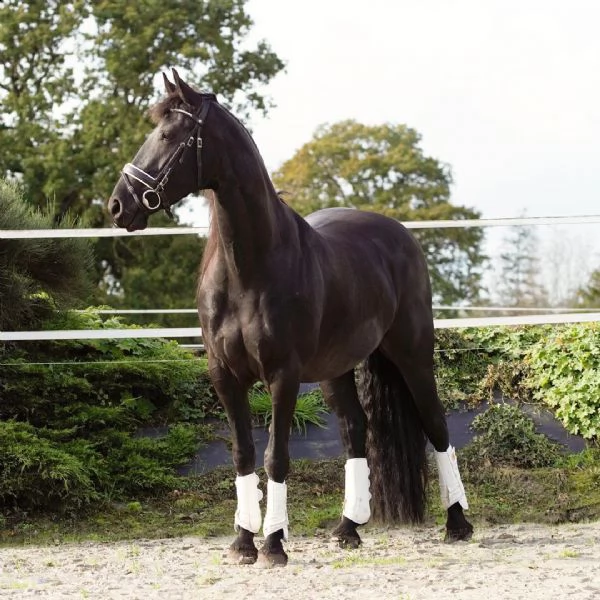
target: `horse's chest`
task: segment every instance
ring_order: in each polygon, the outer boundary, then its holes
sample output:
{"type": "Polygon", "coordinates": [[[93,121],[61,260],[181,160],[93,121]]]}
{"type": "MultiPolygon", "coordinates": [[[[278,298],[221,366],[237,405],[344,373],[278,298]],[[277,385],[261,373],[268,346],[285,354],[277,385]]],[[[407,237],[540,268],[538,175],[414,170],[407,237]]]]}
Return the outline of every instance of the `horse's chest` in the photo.
{"type": "Polygon", "coordinates": [[[245,360],[252,362],[261,361],[261,356],[274,338],[273,333],[273,323],[268,310],[257,308],[258,303],[256,299],[244,296],[234,297],[223,294],[212,294],[204,299],[205,309],[199,310],[203,329],[203,336],[214,355],[229,364],[245,360]]]}

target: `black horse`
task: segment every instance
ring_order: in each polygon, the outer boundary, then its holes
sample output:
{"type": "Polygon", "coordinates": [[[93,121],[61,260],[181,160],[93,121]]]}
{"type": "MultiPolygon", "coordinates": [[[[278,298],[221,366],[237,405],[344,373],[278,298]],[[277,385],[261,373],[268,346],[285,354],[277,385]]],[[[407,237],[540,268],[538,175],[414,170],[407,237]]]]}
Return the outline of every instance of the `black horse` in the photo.
{"type": "Polygon", "coordinates": [[[145,228],[150,214],[164,209],[199,189],[211,189],[211,224],[198,287],[198,309],[212,381],[231,425],[238,505],[234,520],[238,534],[230,550],[239,562],[253,563],[259,555],[253,540],[262,525],[248,395],[249,386],[260,379],[272,394],[272,419],[264,463],[268,478],[261,562],[286,565],[287,557],[282,544],[287,535],[286,478],[289,467],[288,438],[300,382],[320,382],[326,402],[337,415],[347,455],[344,505],[341,522],[334,533],[341,546],[357,547],[361,542],[356,528],[373,516],[383,522],[417,522],[423,519],[427,468],[425,449],[427,436],[436,450],[442,497],[447,513],[447,540],[468,539],[474,531],[462,513],[467,504],[434,378],[433,365],[434,334],[428,269],[420,246],[399,222],[377,214],[344,208],[325,209],[303,219],[278,197],[255,143],[243,125],[210,94],[195,91],[173,71],[174,84],[163,75],[168,96],[150,110],[156,126],[133,160],[125,166],[108,204],[114,223],[131,231],[145,228]]]}

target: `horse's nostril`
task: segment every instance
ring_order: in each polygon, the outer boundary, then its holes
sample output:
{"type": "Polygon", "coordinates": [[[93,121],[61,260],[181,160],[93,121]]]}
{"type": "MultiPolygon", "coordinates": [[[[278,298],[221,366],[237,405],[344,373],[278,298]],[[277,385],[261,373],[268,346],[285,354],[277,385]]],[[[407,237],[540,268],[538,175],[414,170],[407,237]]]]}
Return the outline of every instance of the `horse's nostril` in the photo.
{"type": "Polygon", "coordinates": [[[112,216],[114,217],[118,216],[121,212],[121,205],[120,201],[116,198],[113,197],[109,202],[109,209],[112,216]]]}

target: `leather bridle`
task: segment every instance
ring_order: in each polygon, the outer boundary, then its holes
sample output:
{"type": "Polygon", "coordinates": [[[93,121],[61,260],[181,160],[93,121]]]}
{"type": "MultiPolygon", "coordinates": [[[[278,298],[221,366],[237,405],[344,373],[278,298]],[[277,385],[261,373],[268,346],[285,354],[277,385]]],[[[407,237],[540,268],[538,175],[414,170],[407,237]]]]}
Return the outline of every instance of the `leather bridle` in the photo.
{"type": "Polygon", "coordinates": [[[172,218],[171,206],[168,201],[164,191],[176,163],[182,164],[188,148],[196,147],[197,159],[197,172],[198,188],[201,188],[201,176],[202,172],[201,155],[203,145],[201,130],[211,105],[215,98],[214,94],[202,94],[203,100],[198,114],[179,108],[172,108],[169,112],[178,112],[192,119],[195,124],[186,141],[181,142],[157,175],[153,176],[132,163],[125,164],[121,172],[126,186],[137,205],[144,212],[150,215],[163,209],[172,218]],[[136,192],[130,178],[134,179],[146,187],[140,198],[136,192]]]}

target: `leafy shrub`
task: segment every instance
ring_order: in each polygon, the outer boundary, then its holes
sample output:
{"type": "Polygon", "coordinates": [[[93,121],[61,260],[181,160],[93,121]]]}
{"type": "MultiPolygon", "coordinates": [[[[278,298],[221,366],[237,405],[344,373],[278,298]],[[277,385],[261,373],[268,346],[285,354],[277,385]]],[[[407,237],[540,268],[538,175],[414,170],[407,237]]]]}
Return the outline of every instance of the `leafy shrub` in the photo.
{"type": "Polygon", "coordinates": [[[462,404],[472,405],[481,402],[480,383],[485,376],[487,367],[489,363],[489,354],[486,349],[482,350],[479,340],[471,338],[462,331],[450,329],[436,330],[435,371],[437,384],[440,397],[446,409],[456,409],[462,404]]]}
{"type": "MultiPolygon", "coordinates": [[[[76,305],[91,292],[92,286],[89,274],[92,262],[91,246],[87,240],[74,238],[56,239],[6,239],[0,239],[0,330],[18,330],[36,324],[58,306],[64,308],[76,305]]],[[[52,215],[35,210],[27,204],[18,187],[0,178],[0,229],[40,229],[56,227],[52,215]]],[[[73,227],[75,222],[64,219],[60,227],[73,227]]]]}
{"type": "Polygon", "coordinates": [[[497,466],[511,466],[525,468],[531,468],[551,466],[556,463],[560,455],[560,446],[542,434],[537,433],[534,422],[517,407],[506,404],[498,404],[493,406],[473,419],[472,429],[478,432],[471,444],[461,452],[461,457],[472,469],[482,465],[497,466]]]}
{"type": "Polygon", "coordinates": [[[158,440],[134,437],[124,432],[108,428],[94,434],[85,439],[77,436],[77,429],[60,431],[34,427],[26,423],[9,421],[0,423],[0,443],[4,451],[0,454],[0,504],[29,508],[59,509],[80,507],[92,501],[121,499],[173,488],[178,483],[173,469],[187,461],[197,447],[197,430],[191,425],[179,425],[170,429],[166,436],[158,440]]]}
{"type": "Polygon", "coordinates": [[[72,505],[79,506],[99,497],[94,485],[96,461],[90,460],[92,452],[86,452],[85,448],[61,444],[60,434],[69,435],[69,432],[50,432],[45,429],[38,429],[26,423],[9,422],[0,422],[0,446],[3,450],[0,454],[0,504],[13,503],[26,508],[42,505],[52,507],[68,499],[72,505]]]}
{"type": "Polygon", "coordinates": [[[600,437],[600,325],[596,323],[556,327],[548,331],[543,341],[533,346],[526,359],[528,369],[524,384],[532,391],[534,398],[545,403],[553,409],[568,431],[588,439],[600,437]]]}
{"type": "Polygon", "coordinates": [[[180,424],[170,428],[166,436],[158,439],[132,436],[115,430],[109,431],[104,435],[97,438],[98,442],[105,442],[97,444],[98,450],[105,453],[107,478],[104,482],[103,489],[105,493],[118,498],[135,497],[141,494],[155,494],[164,490],[172,489],[178,486],[178,479],[174,469],[187,462],[197,449],[198,443],[198,432],[192,425],[180,424]]]}
{"type": "Polygon", "coordinates": [[[600,439],[600,324],[590,324],[479,328],[448,332],[438,330],[436,360],[438,384],[442,400],[447,408],[456,408],[462,403],[473,405],[492,398],[495,390],[512,399],[527,402],[535,401],[544,403],[551,408],[569,432],[590,439],[600,439]]]}

